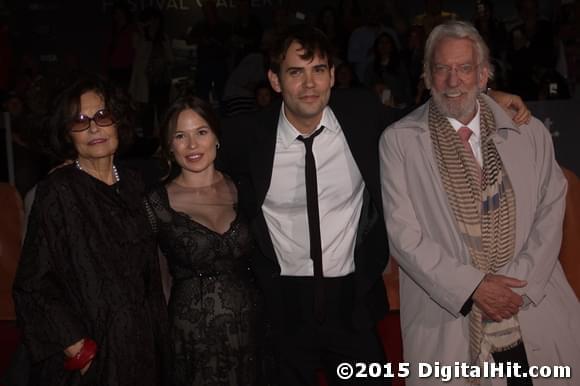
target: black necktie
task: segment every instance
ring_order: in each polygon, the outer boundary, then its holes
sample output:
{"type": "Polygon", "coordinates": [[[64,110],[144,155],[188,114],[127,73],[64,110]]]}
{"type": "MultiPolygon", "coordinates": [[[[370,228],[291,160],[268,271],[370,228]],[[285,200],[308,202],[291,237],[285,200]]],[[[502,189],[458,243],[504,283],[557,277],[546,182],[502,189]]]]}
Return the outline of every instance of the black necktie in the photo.
{"type": "Polygon", "coordinates": [[[314,280],[314,313],[317,320],[322,323],[324,316],[324,290],[321,241],[317,182],[316,165],[312,149],[313,142],[314,138],[320,134],[324,127],[322,127],[308,137],[298,136],[297,139],[303,142],[306,150],[305,163],[305,176],[308,224],[309,228],[310,249],[311,259],[313,260],[314,280]]]}

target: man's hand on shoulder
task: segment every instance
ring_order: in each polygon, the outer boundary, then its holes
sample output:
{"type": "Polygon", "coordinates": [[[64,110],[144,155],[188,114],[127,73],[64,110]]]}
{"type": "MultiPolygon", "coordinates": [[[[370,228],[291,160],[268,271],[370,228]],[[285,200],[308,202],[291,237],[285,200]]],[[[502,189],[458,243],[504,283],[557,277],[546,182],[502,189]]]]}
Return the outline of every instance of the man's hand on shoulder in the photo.
{"type": "Polygon", "coordinates": [[[522,296],[514,292],[511,288],[521,288],[527,285],[526,281],[521,280],[514,278],[501,275],[487,274],[476,289],[472,297],[475,304],[485,313],[488,318],[497,322],[507,319],[518,313],[520,308],[523,304],[523,300],[522,296]]]}
{"type": "Polygon", "coordinates": [[[531,113],[520,97],[516,95],[507,93],[500,91],[488,89],[488,95],[505,110],[510,114],[515,112],[512,119],[516,125],[520,126],[520,125],[529,123],[531,117],[531,113]]]}

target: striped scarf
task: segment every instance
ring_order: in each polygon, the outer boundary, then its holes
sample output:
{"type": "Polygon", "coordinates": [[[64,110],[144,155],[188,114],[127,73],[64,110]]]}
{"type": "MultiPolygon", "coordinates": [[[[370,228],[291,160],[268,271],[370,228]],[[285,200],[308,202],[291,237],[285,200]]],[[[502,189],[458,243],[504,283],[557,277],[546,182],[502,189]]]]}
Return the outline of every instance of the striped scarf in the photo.
{"type": "MultiPolygon", "coordinates": [[[[432,98],[429,108],[429,120],[430,136],[442,183],[445,190],[461,236],[468,248],[472,266],[485,273],[493,273],[509,262],[514,253],[515,235],[515,196],[492,137],[495,132],[495,122],[492,112],[480,96],[479,101],[483,166],[480,173],[479,166],[463,145],[459,136],[450,124],[447,118],[440,113],[432,98]]],[[[474,304],[469,316],[470,346],[471,363],[480,365],[485,361],[489,361],[493,352],[503,351],[513,347],[522,342],[517,316],[501,322],[485,321],[481,309],[474,304]]]]}

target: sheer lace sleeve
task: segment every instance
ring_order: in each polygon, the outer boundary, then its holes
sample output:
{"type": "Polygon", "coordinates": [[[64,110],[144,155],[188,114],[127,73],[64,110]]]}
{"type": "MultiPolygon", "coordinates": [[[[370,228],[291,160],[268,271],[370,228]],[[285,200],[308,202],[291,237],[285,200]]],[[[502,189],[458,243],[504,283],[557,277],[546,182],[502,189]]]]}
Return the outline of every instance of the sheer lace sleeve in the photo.
{"type": "Polygon", "coordinates": [[[158,228],[156,218],[151,204],[148,197],[144,198],[144,205],[147,215],[149,222],[154,233],[157,234],[158,232],[158,228]]]}
{"type": "Polygon", "coordinates": [[[158,234],[160,231],[161,224],[171,220],[171,214],[165,204],[166,199],[165,198],[165,187],[161,185],[147,193],[144,202],[145,207],[150,224],[154,232],[158,234]]]}

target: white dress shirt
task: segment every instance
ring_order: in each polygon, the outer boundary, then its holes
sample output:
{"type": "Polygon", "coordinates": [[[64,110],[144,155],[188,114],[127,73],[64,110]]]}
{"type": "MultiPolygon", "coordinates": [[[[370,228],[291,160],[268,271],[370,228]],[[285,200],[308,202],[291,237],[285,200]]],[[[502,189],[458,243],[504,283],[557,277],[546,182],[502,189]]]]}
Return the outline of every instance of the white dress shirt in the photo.
{"type": "Polygon", "coordinates": [[[474,155],[480,167],[482,167],[483,163],[481,148],[481,141],[480,118],[480,111],[479,104],[477,101],[477,111],[475,116],[468,124],[464,124],[454,118],[446,117],[456,132],[462,127],[468,127],[473,133],[470,137],[468,141],[472,149],[474,155]]]}
{"type": "MultiPolygon", "coordinates": [[[[323,271],[324,277],[339,277],[354,272],[354,247],[363,200],[364,182],[347,143],[339,123],[330,108],[326,106],[319,127],[324,125],[324,130],[313,140],[313,152],[316,163],[322,248],[323,271]]],[[[295,138],[302,134],[286,119],[283,105],[278,120],[276,145],[271,182],[262,207],[265,218],[281,270],[281,275],[292,276],[313,276],[313,264],[310,254],[309,234],[306,201],[305,170],[305,145],[295,138]]]]}

